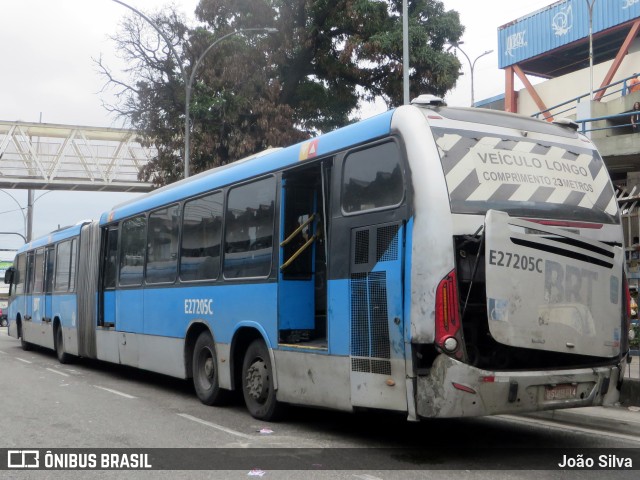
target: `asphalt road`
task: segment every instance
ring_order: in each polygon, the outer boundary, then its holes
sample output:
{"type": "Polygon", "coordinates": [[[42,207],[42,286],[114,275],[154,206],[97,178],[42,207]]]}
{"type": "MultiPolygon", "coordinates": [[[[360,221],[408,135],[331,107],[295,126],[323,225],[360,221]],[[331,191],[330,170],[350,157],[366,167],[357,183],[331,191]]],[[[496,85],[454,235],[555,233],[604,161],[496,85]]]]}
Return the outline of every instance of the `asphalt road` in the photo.
{"type": "MultiPolygon", "coordinates": [[[[514,416],[429,421],[409,424],[403,416],[371,412],[352,414],[291,407],[284,421],[269,424],[252,419],[240,400],[226,407],[206,407],[198,401],[189,382],[99,362],[80,359],[69,365],[59,365],[53,352],[42,349],[25,352],[3,327],[0,331],[0,388],[3,408],[0,417],[1,449],[120,448],[137,450],[145,448],[216,448],[228,453],[232,470],[200,471],[93,472],[69,471],[0,471],[0,478],[193,478],[261,478],[343,478],[370,480],[404,478],[536,478],[637,478],[638,471],[557,471],[540,448],[545,447],[572,454],[580,452],[587,456],[599,449],[640,449],[640,436],[615,434],[514,416]],[[308,470],[272,470],[261,467],[278,455],[291,455],[291,450],[272,450],[269,458],[254,455],[264,448],[309,448],[308,470]],[[332,460],[343,466],[356,459],[357,470],[324,470],[332,460]],[[248,457],[257,465],[245,469],[248,457]]],[[[185,454],[176,450],[161,452],[168,456],[185,454]]]]}

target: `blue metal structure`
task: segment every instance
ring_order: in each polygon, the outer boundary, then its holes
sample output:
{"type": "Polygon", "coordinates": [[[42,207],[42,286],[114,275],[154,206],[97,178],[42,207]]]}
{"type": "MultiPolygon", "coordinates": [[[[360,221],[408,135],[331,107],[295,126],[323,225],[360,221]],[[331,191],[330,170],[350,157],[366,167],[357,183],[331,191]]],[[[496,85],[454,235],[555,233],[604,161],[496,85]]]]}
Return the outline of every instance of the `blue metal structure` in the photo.
{"type": "MultiPolygon", "coordinates": [[[[561,48],[589,37],[589,14],[587,2],[583,0],[562,0],[498,28],[498,42],[499,68],[503,68],[529,60],[552,50],[561,48]]],[[[593,12],[593,31],[594,35],[640,17],[640,3],[634,0],[608,0],[595,2],[593,12]]]]}

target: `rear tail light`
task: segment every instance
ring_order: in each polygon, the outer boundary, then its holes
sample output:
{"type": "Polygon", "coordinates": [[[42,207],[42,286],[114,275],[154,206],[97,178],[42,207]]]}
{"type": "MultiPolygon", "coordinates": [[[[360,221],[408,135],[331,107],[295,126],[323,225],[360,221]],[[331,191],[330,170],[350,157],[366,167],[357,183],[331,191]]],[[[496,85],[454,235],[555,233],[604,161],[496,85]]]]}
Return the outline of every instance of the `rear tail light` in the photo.
{"type": "Polygon", "coordinates": [[[455,270],[452,270],[449,274],[442,279],[437,288],[436,295],[435,330],[435,342],[438,347],[446,353],[454,356],[459,359],[463,359],[462,336],[459,308],[457,283],[455,270]]]}

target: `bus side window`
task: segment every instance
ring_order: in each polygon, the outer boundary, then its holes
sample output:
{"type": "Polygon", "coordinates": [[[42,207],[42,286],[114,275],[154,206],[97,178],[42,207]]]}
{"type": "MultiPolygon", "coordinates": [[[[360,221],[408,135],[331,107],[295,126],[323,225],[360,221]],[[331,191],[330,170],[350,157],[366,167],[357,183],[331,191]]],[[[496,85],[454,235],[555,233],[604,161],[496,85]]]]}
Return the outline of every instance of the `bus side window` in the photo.
{"type": "Polygon", "coordinates": [[[342,208],[344,213],[354,213],[376,209],[396,206],[400,204],[404,197],[404,190],[400,159],[400,152],[398,146],[395,142],[387,142],[365,149],[356,151],[348,154],[344,161],[342,195],[342,208]]]}
{"type": "Polygon", "coordinates": [[[26,258],[24,254],[22,254],[17,257],[16,262],[16,271],[15,276],[13,281],[13,285],[15,285],[15,294],[20,294],[24,293],[25,288],[26,268],[26,258]]]}
{"type": "Polygon", "coordinates": [[[271,176],[254,182],[230,189],[228,196],[227,207],[225,219],[225,243],[224,274],[225,278],[238,278],[267,277],[271,270],[271,266],[273,247],[274,211],[276,184],[275,177],[271,176]]]}
{"type": "Polygon", "coordinates": [[[59,292],[68,292],[69,290],[70,271],[71,259],[71,242],[69,241],[58,243],[57,248],[57,259],[55,271],[54,287],[54,291],[59,292]]]}
{"type": "Polygon", "coordinates": [[[35,254],[35,258],[34,281],[33,290],[31,290],[35,293],[42,293],[44,285],[44,269],[45,265],[44,258],[44,249],[38,249],[35,254]]]}
{"type": "Polygon", "coordinates": [[[107,236],[107,242],[105,255],[103,288],[108,289],[113,289],[116,285],[117,263],[118,239],[118,228],[109,228],[107,236]]]}
{"type": "Polygon", "coordinates": [[[171,283],[175,281],[177,273],[178,241],[179,237],[179,205],[175,205],[152,212],[149,216],[148,227],[147,252],[146,277],[146,282],[150,284],[157,283],[171,283]]]}
{"type": "Polygon", "coordinates": [[[78,241],[74,238],[71,242],[70,258],[69,277],[69,287],[68,291],[72,292],[75,291],[75,282],[77,271],[76,267],[77,263],[77,245],[78,241]]]}
{"type": "Polygon", "coordinates": [[[55,258],[55,248],[52,246],[48,246],[45,252],[45,287],[44,289],[45,293],[52,293],[53,289],[54,270],[55,258]]]}
{"type": "Polygon", "coordinates": [[[26,278],[25,293],[29,293],[33,292],[34,276],[34,252],[27,252],[27,263],[26,278]]]}
{"type": "Polygon", "coordinates": [[[182,228],[182,240],[180,258],[180,278],[184,281],[207,280],[218,278],[220,267],[220,253],[223,213],[223,192],[217,192],[185,203],[182,228]]]}
{"type": "Polygon", "coordinates": [[[146,243],[146,217],[143,215],[122,222],[121,245],[119,267],[119,284],[123,286],[142,285],[146,243]]]}

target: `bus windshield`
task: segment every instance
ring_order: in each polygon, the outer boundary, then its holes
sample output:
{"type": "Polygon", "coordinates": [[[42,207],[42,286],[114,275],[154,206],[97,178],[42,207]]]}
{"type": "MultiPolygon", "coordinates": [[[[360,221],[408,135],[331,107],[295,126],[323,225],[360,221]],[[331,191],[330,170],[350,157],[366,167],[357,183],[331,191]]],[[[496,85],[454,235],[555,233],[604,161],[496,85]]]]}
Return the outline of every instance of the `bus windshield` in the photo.
{"type": "Polygon", "coordinates": [[[620,222],[615,195],[603,161],[597,151],[591,148],[568,144],[561,139],[546,135],[535,138],[475,131],[434,128],[434,133],[446,179],[452,213],[469,214],[484,214],[491,209],[507,212],[511,216],[594,222],[606,224],[615,224],[620,222]]]}

